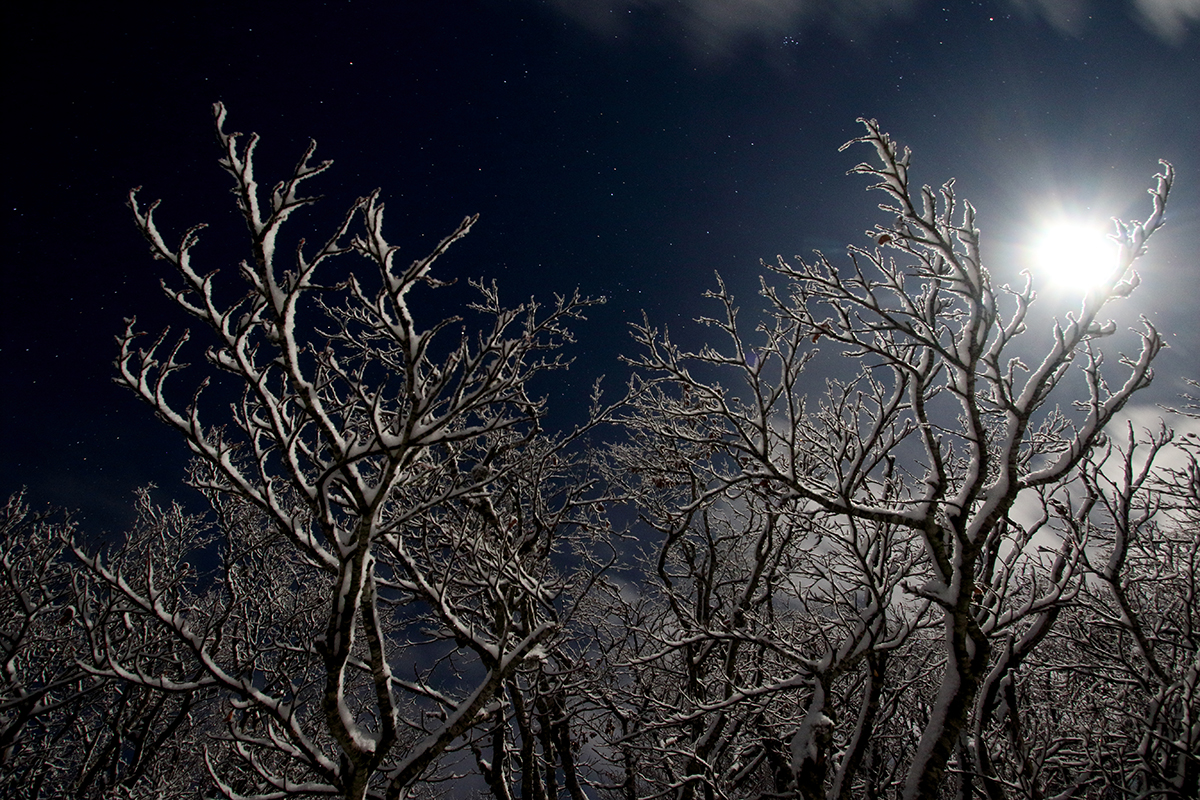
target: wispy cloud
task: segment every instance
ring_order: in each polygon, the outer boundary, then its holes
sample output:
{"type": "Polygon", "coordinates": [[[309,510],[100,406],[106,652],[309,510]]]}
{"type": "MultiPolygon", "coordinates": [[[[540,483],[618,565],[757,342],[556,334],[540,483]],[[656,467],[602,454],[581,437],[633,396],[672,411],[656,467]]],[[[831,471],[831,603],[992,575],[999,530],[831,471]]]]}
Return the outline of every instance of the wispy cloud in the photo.
{"type": "Polygon", "coordinates": [[[1166,40],[1176,44],[1180,44],[1187,35],[1189,25],[1200,23],[1200,0],[1135,0],[1135,4],[1143,20],[1150,29],[1166,40]]]}
{"type": "MultiPolygon", "coordinates": [[[[1178,46],[1187,36],[1189,26],[1200,22],[1200,0],[1131,0],[1135,16],[1150,32],[1167,42],[1178,46]]],[[[1071,35],[1080,35],[1085,32],[1088,15],[1093,4],[1092,0],[1008,0],[1012,5],[1029,16],[1041,17],[1057,29],[1071,35]]]]}
{"type": "Polygon", "coordinates": [[[879,24],[888,18],[904,14],[921,0],[550,0],[561,12],[577,20],[601,35],[619,37],[627,33],[643,18],[652,16],[665,22],[678,31],[687,46],[700,56],[719,58],[739,43],[794,35],[809,24],[820,24],[851,35],[856,31],[879,24]]]}
{"type": "MultiPolygon", "coordinates": [[[[853,38],[856,33],[904,16],[921,4],[923,0],[550,0],[559,11],[604,36],[620,38],[650,15],[676,30],[687,47],[702,57],[720,59],[738,44],[794,36],[807,26],[820,25],[853,38]]],[[[1190,26],[1200,23],[1200,0],[1129,0],[1134,14],[1145,27],[1168,43],[1179,44],[1188,36],[1190,26]]],[[[1007,0],[1022,17],[1042,19],[1067,35],[1084,35],[1093,0],[1007,0]]]]}
{"type": "Polygon", "coordinates": [[[1074,36],[1078,36],[1083,32],[1088,13],[1089,0],[1009,0],[1010,5],[1014,6],[1026,18],[1041,17],[1060,32],[1074,36]]]}

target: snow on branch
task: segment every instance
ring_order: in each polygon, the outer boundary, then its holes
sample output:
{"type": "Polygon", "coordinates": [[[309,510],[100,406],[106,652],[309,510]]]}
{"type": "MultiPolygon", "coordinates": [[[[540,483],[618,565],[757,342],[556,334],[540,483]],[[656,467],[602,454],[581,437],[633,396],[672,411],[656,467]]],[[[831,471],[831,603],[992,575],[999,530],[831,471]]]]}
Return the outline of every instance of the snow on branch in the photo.
{"type": "MultiPolygon", "coordinates": [[[[435,263],[478,219],[469,216],[428,254],[403,266],[383,230],[383,207],[378,190],[355,201],[314,254],[299,240],[290,266],[278,246],[294,211],[317,201],[301,189],[332,164],[313,162],[315,142],[264,201],[256,181],[254,159],[259,137],[225,132],[225,107],[214,106],[218,141],[251,247],[235,276],[197,270],[193,260],[202,226],[191,228],[173,249],[134,190],[129,201],[135,223],[173,275],[163,280],[168,297],[209,329],[208,373],[179,401],[189,333],[171,340],[167,331],[145,346],[131,319],[119,341],[118,382],[133,391],[186,440],[198,459],[191,478],[219,514],[228,555],[246,535],[266,548],[225,564],[218,614],[169,604],[152,575],[137,583],[81,552],[93,573],[180,641],[198,671],[188,686],[114,653],[104,661],[113,675],[167,692],[215,683],[236,699],[229,739],[233,773],[259,787],[251,796],[335,792],[350,797],[394,795],[420,779],[457,740],[470,741],[503,687],[531,658],[544,659],[573,580],[556,569],[554,559],[572,537],[596,528],[597,483],[582,478],[577,437],[547,435],[540,426],[547,402],[528,391],[534,376],[569,365],[559,350],[572,341],[570,328],[596,300],[575,293],[508,308],[494,285],[472,282],[478,300],[468,305],[470,327],[457,316],[424,320],[425,294],[448,285],[432,276],[435,263]],[[243,562],[271,571],[265,552],[289,568],[269,582],[275,603],[304,610],[278,630],[261,616],[243,562]],[[225,414],[207,395],[231,389],[239,395],[225,414]],[[418,664],[416,675],[397,679],[397,667],[418,664]],[[431,714],[448,720],[419,736],[431,714]],[[220,281],[241,282],[232,302],[220,281]],[[261,620],[260,638],[237,644],[261,620]]],[[[214,774],[227,795],[238,781],[214,774]]]]}

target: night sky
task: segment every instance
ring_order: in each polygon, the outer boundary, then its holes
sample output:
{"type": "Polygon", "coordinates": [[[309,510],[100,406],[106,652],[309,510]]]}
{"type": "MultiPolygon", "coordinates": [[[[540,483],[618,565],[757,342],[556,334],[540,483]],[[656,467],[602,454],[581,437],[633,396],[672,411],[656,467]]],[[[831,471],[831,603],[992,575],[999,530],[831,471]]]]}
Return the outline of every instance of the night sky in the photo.
{"type": "MultiPolygon", "coordinates": [[[[693,318],[707,311],[701,295],[719,270],[753,320],[761,260],[822,250],[832,257],[881,219],[864,180],[844,173],[871,154],[866,148],[836,149],[861,131],[854,119],[872,116],[914,152],[915,180],[936,185],[955,175],[960,195],[975,203],[989,266],[1002,283],[1028,267],[1031,232],[1048,216],[1145,218],[1158,158],[1173,161],[1178,175],[1164,228],[1139,266],[1144,286],[1119,309],[1126,328],[1142,313],[1154,320],[1170,344],[1143,404],[1174,401],[1186,376],[1199,377],[1200,195],[1200,3],[1195,0],[1007,0],[942,3],[896,0],[396,0],[392,2],[64,3],[42,1],[5,15],[6,160],[0,337],[0,493],[28,486],[30,501],[74,507],[96,531],[125,524],[134,487],[154,481],[166,497],[181,497],[186,448],[140,401],[110,381],[123,317],[136,314],[143,331],[189,323],[157,287],[165,265],[151,260],[123,202],[130,187],[141,185],[143,200],[162,198],[159,226],[173,238],[194,222],[210,223],[195,257],[205,267],[231,269],[248,251],[212,136],[211,103],[226,103],[230,129],[262,134],[256,175],[268,187],[286,174],[312,137],[335,166],[309,186],[326,198],[290,225],[291,235],[321,239],[355,197],[382,186],[391,238],[417,259],[468,214],[480,213],[478,226],[441,262],[440,277],[496,279],[509,303],[579,288],[610,300],[578,329],[573,370],[544,387],[568,422],[576,401],[602,373],[614,391],[626,372],[617,357],[632,350],[626,326],[643,311],[687,344],[702,341],[693,318]]],[[[1044,312],[1062,315],[1079,297],[1037,275],[1044,312]]],[[[431,299],[425,322],[453,308],[431,299]]]]}

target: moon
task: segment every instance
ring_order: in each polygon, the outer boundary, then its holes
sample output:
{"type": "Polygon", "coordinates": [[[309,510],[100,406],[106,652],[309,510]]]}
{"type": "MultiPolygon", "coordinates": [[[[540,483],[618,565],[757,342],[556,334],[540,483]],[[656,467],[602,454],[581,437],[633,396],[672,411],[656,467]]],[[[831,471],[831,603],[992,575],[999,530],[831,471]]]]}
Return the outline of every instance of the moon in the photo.
{"type": "Polygon", "coordinates": [[[1118,247],[1101,226],[1073,221],[1060,221],[1045,226],[1037,236],[1032,248],[1034,264],[1038,274],[1046,276],[1056,284],[1086,290],[1110,277],[1117,266],[1118,247]]]}

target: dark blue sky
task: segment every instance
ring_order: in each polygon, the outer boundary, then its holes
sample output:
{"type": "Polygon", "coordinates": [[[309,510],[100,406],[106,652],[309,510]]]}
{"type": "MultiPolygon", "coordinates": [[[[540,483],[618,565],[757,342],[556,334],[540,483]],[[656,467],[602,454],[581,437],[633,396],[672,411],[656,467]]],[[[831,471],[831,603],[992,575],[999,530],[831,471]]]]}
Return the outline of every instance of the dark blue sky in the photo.
{"type": "MultiPolygon", "coordinates": [[[[80,507],[91,526],[119,525],[134,486],[152,480],[175,496],[187,452],[147,409],[111,383],[114,337],[133,313],[147,330],[186,323],[156,288],[162,265],[152,262],[123,205],[128,188],[142,184],[144,199],[163,198],[160,223],[174,233],[199,220],[212,224],[196,257],[212,267],[235,265],[244,241],[212,140],[210,103],[224,101],[232,129],[261,133],[259,180],[268,185],[290,168],[311,136],[336,166],[318,181],[327,199],[291,228],[316,239],[354,198],[380,185],[388,203],[391,238],[417,257],[468,213],[482,214],[475,231],[442,262],[442,276],[495,278],[512,302],[578,287],[611,300],[580,328],[576,367],[554,394],[576,394],[602,373],[619,379],[618,353],[630,351],[625,325],[641,311],[697,342],[690,320],[705,309],[699,296],[719,269],[750,313],[757,305],[758,260],[857,243],[879,216],[863,180],[843,174],[869,153],[836,149],[858,133],[855,117],[873,116],[914,152],[917,181],[938,184],[951,175],[977,207],[992,271],[1009,277],[1022,268],[1031,225],[1056,208],[1093,216],[1144,217],[1158,157],[1171,160],[1179,171],[1168,220],[1141,269],[1145,285],[1121,313],[1154,317],[1170,341],[1151,399],[1172,399],[1183,376],[1200,376],[1200,334],[1194,320],[1200,255],[1200,10],[1190,0],[1126,2],[804,2],[800,0],[492,0],[293,3],[38,3],[8,14],[5,27],[6,137],[4,289],[0,296],[0,492],[28,485],[32,500],[80,507]]],[[[1043,307],[1060,314],[1072,307],[1065,291],[1046,289],[1043,307]]]]}

